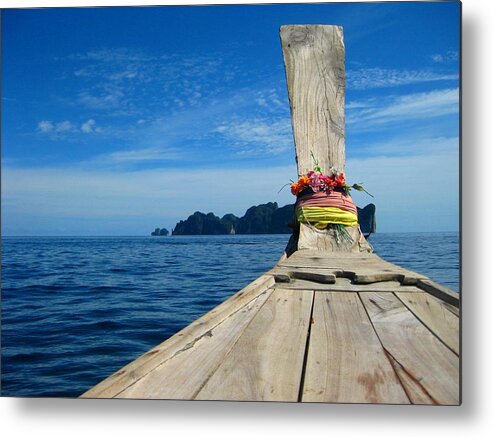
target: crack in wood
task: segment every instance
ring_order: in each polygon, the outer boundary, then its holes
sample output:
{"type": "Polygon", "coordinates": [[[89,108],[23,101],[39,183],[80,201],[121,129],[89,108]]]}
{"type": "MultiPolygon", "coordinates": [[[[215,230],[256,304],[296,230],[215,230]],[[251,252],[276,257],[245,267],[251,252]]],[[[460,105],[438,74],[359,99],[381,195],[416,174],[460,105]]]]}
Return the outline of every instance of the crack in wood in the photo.
{"type": "Polygon", "coordinates": [[[403,372],[423,393],[430,400],[433,405],[439,405],[439,403],[429,392],[421,383],[422,378],[417,378],[403,365],[382,345],[384,351],[394,369],[397,376],[403,388],[411,402],[414,404],[413,400],[406,382],[401,378],[400,372],[403,372]]]}

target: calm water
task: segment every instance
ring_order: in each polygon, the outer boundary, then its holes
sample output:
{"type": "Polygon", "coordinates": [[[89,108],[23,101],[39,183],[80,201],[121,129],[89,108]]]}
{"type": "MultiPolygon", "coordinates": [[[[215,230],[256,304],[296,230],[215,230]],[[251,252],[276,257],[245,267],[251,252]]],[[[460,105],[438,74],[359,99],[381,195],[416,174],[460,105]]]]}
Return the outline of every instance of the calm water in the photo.
{"type": "MultiPolygon", "coordinates": [[[[187,325],[272,267],[281,255],[287,241],[288,235],[231,236],[161,237],[55,238],[2,238],[2,396],[78,396],[104,378],[187,325]]],[[[459,289],[459,260],[458,233],[435,234],[374,234],[370,240],[379,255],[390,261],[426,275],[454,290],[459,289]]]]}

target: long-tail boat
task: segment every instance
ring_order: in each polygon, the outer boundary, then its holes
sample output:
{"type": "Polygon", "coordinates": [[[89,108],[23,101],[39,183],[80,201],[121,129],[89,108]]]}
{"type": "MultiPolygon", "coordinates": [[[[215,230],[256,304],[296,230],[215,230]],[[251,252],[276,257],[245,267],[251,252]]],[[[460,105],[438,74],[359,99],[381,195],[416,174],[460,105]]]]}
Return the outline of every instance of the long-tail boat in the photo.
{"type": "MultiPolygon", "coordinates": [[[[330,226],[321,230],[311,222],[297,223],[284,254],[273,268],[212,310],[83,394],[87,398],[123,398],[358,403],[456,405],[461,403],[460,380],[460,315],[459,295],[424,276],[385,261],[373,253],[359,226],[343,226],[344,238],[337,237],[341,227],[330,226]]],[[[321,169],[337,168],[345,171],[345,134],[344,111],[345,87],[345,53],[342,28],[338,26],[288,26],[280,27],[299,176],[313,170],[313,155],[321,169]]]]}

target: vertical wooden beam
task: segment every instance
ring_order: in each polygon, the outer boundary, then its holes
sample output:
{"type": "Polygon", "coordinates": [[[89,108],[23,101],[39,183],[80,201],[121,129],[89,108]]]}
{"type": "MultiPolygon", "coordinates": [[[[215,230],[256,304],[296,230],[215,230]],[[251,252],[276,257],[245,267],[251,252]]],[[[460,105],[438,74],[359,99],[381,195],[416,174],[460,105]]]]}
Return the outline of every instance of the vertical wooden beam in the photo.
{"type": "MultiPolygon", "coordinates": [[[[341,171],[345,172],[345,117],[344,113],[345,93],[345,52],[342,27],[330,25],[289,25],[281,27],[280,32],[291,112],[292,125],[295,143],[298,174],[302,175],[315,168],[312,153],[323,171],[326,174],[331,166],[341,171]]],[[[295,231],[286,249],[286,254],[292,254],[295,250],[312,249],[331,252],[370,252],[371,248],[366,241],[359,228],[347,228],[353,239],[352,243],[338,244],[331,230],[320,231],[302,223],[295,231]]]]}
{"type": "Polygon", "coordinates": [[[345,120],[344,111],[345,89],[345,52],[342,27],[325,25],[288,25],[281,27],[280,32],[289,96],[298,170],[299,175],[305,174],[315,166],[310,153],[313,153],[325,173],[331,165],[341,171],[345,171],[345,120]]]}

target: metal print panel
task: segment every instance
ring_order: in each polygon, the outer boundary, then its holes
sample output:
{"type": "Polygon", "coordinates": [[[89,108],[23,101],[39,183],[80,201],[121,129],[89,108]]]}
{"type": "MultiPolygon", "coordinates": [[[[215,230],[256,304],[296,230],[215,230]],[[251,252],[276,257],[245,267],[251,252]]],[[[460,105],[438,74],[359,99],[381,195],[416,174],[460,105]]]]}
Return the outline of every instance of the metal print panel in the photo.
{"type": "Polygon", "coordinates": [[[384,2],[376,3],[16,9],[2,10],[2,395],[12,397],[60,397],[446,405],[460,405],[459,156],[459,76],[460,4],[456,2],[384,2]]]}

